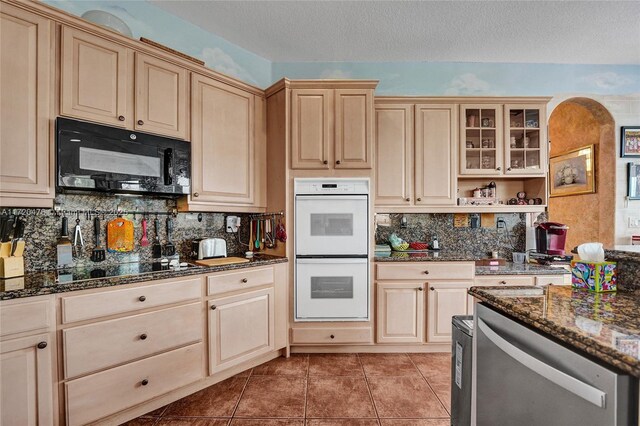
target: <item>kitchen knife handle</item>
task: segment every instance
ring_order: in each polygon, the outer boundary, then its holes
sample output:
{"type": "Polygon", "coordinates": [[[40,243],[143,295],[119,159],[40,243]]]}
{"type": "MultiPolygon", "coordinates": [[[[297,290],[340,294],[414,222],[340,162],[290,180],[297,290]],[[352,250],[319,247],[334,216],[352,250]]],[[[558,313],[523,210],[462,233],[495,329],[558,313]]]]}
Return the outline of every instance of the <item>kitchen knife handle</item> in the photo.
{"type": "Polygon", "coordinates": [[[68,220],[66,216],[63,216],[62,221],[61,237],[69,237],[68,226],[68,220]]]}
{"type": "Polygon", "coordinates": [[[171,239],[171,234],[173,230],[173,221],[171,217],[168,217],[166,221],[167,231],[167,240],[170,241],[171,239]]]}
{"type": "Polygon", "coordinates": [[[94,219],[94,231],[95,243],[98,248],[100,245],[100,238],[101,226],[99,217],[96,216],[94,219]]]}
{"type": "Polygon", "coordinates": [[[159,232],[160,222],[158,218],[154,219],[154,225],[155,235],[156,239],[159,239],[159,232]]]}

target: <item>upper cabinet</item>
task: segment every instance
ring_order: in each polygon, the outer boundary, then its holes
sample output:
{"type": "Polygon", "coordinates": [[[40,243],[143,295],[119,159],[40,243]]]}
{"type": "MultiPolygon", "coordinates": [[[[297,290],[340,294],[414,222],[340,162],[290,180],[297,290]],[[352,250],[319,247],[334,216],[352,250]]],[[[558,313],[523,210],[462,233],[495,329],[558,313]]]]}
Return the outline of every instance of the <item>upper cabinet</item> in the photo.
{"type": "Polygon", "coordinates": [[[117,43],[74,28],[63,26],[62,32],[61,85],[61,115],[182,139],[188,139],[188,70],[155,57],[134,51],[117,43]]]}
{"type": "Polygon", "coordinates": [[[135,79],[135,86],[136,90],[135,99],[135,129],[141,131],[161,134],[182,139],[188,139],[188,94],[187,90],[188,80],[188,72],[185,68],[174,65],[160,59],[136,52],[135,79]]]}
{"type": "Polygon", "coordinates": [[[376,150],[378,160],[376,164],[376,187],[375,206],[390,209],[394,207],[445,206],[456,204],[456,156],[455,143],[457,132],[457,107],[453,104],[397,104],[381,102],[376,104],[375,111],[376,150]]]}
{"type": "Polygon", "coordinates": [[[543,176],[546,172],[547,151],[546,134],[546,109],[544,103],[521,104],[491,104],[461,105],[460,137],[460,175],[501,176],[543,176]]]}
{"type": "Polygon", "coordinates": [[[52,88],[54,27],[51,21],[40,16],[2,2],[0,8],[0,102],[0,176],[0,204],[4,207],[14,206],[23,207],[50,207],[54,194],[51,177],[50,158],[50,140],[53,92],[52,88]]]}
{"type": "Polygon", "coordinates": [[[342,84],[321,81],[315,82],[306,82],[302,83],[303,87],[298,87],[296,82],[292,82],[291,99],[291,169],[371,169],[373,165],[373,95],[376,82],[360,82],[350,87],[348,83],[342,84]]]}
{"type": "Polygon", "coordinates": [[[132,50],[121,45],[74,28],[62,26],[61,61],[61,98],[60,113],[63,115],[120,127],[133,128],[133,74],[134,54],[132,50]]]}

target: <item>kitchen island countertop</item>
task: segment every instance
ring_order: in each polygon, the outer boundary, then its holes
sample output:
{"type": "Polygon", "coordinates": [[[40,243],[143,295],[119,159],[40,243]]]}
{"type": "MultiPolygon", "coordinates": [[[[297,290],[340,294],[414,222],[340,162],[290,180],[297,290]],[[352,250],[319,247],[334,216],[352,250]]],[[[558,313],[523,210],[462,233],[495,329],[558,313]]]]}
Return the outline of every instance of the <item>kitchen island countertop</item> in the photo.
{"type": "MultiPolygon", "coordinates": [[[[206,274],[223,271],[247,268],[287,262],[288,258],[268,255],[262,255],[253,257],[249,262],[207,267],[203,266],[184,268],[177,270],[161,270],[145,273],[125,272],[121,275],[103,278],[84,278],[79,280],[71,278],[64,282],[60,282],[58,270],[28,273],[23,276],[6,279],[0,279],[0,300],[5,300],[29,297],[97,288],[109,287],[140,282],[206,274]]],[[[104,265],[103,268],[117,267],[121,266],[127,270],[132,270],[135,264],[124,264],[120,265],[104,265]]],[[[63,270],[72,277],[73,269],[63,270]]],[[[96,263],[95,270],[100,269],[101,265],[96,263]]],[[[87,273],[83,273],[83,278],[87,273]]]]}
{"type": "Polygon", "coordinates": [[[575,290],[570,287],[549,285],[544,287],[472,287],[468,292],[481,302],[542,332],[625,372],[640,379],[640,292],[594,293],[581,290],[575,290]]]}

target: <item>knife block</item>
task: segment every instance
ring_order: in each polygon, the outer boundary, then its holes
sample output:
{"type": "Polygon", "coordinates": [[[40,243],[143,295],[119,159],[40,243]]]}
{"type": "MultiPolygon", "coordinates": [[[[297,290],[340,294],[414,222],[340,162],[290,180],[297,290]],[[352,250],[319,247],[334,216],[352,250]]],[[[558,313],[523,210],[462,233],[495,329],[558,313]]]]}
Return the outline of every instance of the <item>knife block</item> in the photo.
{"type": "Polygon", "coordinates": [[[24,275],[24,259],[21,255],[20,257],[15,256],[11,257],[4,257],[0,258],[0,278],[10,278],[24,275]]]}

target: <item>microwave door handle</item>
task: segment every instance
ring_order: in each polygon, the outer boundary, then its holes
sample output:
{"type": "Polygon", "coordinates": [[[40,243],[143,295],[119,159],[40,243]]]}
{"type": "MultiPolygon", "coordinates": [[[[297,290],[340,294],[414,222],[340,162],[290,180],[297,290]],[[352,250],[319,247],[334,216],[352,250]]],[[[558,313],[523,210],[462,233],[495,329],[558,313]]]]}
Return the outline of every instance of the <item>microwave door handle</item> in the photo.
{"type": "Polygon", "coordinates": [[[550,366],[525,352],[513,345],[500,336],[485,323],[482,319],[478,319],[478,327],[492,343],[508,355],[529,369],[568,391],[600,408],[605,408],[606,393],[559,370],[550,366]]]}
{"type": "Polygon", "coordinates": [[[168,148],[164,150],[164,185],[173,185],[173,148],[168,148]]]}

